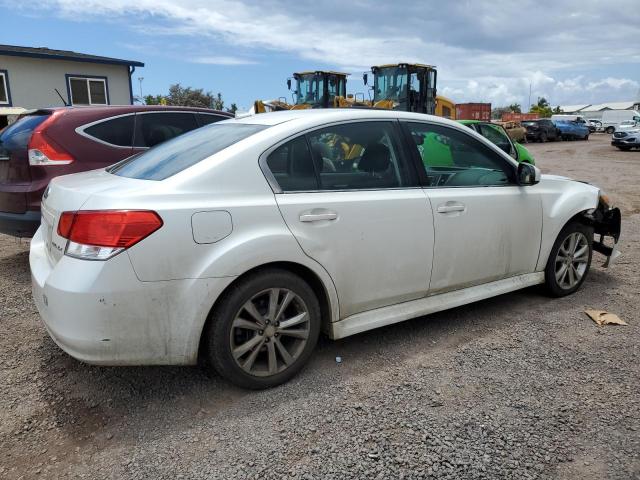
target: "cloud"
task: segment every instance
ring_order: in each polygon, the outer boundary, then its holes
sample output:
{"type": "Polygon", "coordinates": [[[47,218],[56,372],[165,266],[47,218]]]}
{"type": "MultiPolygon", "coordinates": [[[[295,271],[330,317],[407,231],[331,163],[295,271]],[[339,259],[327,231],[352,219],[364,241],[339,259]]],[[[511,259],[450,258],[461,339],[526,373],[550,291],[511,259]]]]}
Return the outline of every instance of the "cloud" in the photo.
{"type": "Polygon", "coordinates": [[[257,64],[258,62],[251,60],[243,58],[227,56],[203,56],[189,59],[190,62],[194,63],[216,65],[246,65],[257,64]]]}
{"type": "MultiPolygon", "coordinates": [[[[375,1],[303,0],[292,2],[281,0],[109,0],[33,0],[20,8],[45,11],[69,20],[90,19],[129,22],[133,31],[155,38],[159,36],[183,37],[224,47],[230,52],[242,51],[267,56],[274,53],[288,55],[308,62],[311,68],[335,68],[361,72],[373,65],[403,61],[438,65],[439,91],[458,101],[491,101],[497,105],[516,101],[526,104],[531,86],[532,99],[545,95],[560,104],[634,98],[638,87],[638,82],[616,73],[622,64],[640,71],[640,50],[635,42],[624,40],[637,38],[640,15],[636,0],[618,0],[615,10],[625,15],[612,15],[610,6],[603,2],[584,0],[566,0],[560,3],[553,0],[499,0],[466,2],[398,0],[394,2],[375,1]]],[[[195,62],[234,66],[254,63],[242,56],[224,54],[224,49],[221,54],[212,56],[191,51],[185,56],[195,62]]],[[[364,88],[355,80],[356,91],[364,88]]]]}

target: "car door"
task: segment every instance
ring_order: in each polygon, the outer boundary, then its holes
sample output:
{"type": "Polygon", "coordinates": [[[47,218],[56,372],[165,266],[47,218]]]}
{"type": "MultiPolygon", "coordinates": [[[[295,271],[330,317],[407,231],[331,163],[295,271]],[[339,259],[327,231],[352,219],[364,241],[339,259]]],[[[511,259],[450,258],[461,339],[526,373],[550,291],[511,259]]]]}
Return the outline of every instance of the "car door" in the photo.
{"type": "Polygon", "coordinates": [[[335,124],[307,133],[274,148],[267,156],[266,165],[275,186],[277,203],[287,225],[306,254],[324,267],[334,282],[338,295],[341,318],[372,309],[424,297],[427,292],[431,270],[433,246],[433,219],[428,199],[418,183],[415,168],[408,162],[398,139],[398,123],[389,121],[366,121],[335,124]]]}
{"type": "Polygon", "coordinates": [[[433,209],[434,221],[434,251],[430,295],[535,271],[540,246],[542,222],[542,208],[540,196],[529,188],[517,186],[514,181],[515,165],[478,139],[460,129],[426,122],[405,122],[404,126],[410,144],[414,144],[414,154],[421,167],[420,173],[433,209]],[[450,165],[442,165],[440,161],[443,147],[449,151],[450,165]],[[434,137],[439,146],[435,147],[433,142],[434,137]]]}

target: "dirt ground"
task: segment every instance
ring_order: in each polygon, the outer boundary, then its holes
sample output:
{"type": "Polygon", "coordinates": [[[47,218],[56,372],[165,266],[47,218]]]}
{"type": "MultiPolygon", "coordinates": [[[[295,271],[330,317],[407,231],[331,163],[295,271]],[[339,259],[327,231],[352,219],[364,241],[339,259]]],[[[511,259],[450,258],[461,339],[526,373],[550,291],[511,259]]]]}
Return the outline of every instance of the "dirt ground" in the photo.
{"type": "Polygon", "coordinates": [[[594,253],[594,266],[582,289],[573,296],[554,300],[533,288],[333,342],[323,338],[309,366],[289,384],[264,392],[245,392],[198,368],[101,368],[84,365],[62,352],[48,337],[31,298],[27,242],[0,236],[0,478],[485,478],[640,479],[640,151],[621,152],[610,146],[607,135],[592,135],[590,140],[528,145],[544,173],[561,174],[600,185],[623,212],[622,256],[612,270],[601,269],[602,257],[594,253]],[[604,309],[619,314],[630,326],[598,327],[583,314],[586,308],[604,309]]]}

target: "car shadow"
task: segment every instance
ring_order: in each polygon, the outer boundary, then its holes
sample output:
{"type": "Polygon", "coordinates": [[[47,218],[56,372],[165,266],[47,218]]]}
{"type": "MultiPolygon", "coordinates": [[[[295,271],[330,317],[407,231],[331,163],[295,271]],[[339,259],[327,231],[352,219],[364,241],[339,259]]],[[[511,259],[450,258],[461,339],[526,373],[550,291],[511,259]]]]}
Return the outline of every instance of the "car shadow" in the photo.
{"type": "Polygon", "coordinates": [[[553,299],[544,295],[539,287],[534,287],[366,332],[337,341],[322,337],[308,366],[289,383],[261,392],[244,390],[231,385],[205,367],[96,367],[79,362],[60,350],[43,331],[41,345],[37,348],[40,359],[40,370],[46,385],[41,391],[55,423],[77,439],[103,438],[109,432],[117,432],[122,441],[134,441],[139,433],[153,424],[154,432],[171,431],[173,426],[223,415],[227,417],[248,415],[246,408],[289,401],[312,394],[334,394],[337,386],[356,381],[371,373],[396,365],[408,357],[419,355],[436,355],[443,349],[454,349],[463,344],[495,334],[498,330],[538,317],[542,319],[551,310],[576,315],[576,305],[587,302],[594,288],[615,287],[615,282],[605,271],[594,269],[583,289],[569,297],[553,299]]]}

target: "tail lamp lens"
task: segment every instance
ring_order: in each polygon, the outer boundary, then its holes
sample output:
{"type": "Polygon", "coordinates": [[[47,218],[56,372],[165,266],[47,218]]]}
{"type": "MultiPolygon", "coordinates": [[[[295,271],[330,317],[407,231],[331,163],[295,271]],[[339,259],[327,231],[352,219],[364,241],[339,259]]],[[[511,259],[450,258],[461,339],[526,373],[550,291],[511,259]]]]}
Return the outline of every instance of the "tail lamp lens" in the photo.
{"type": "Polygon", "coordinates": [[[79,258],[99,260],[105,260],[136,244],[160,228],[163,224],[162,220],[156,212],[144,210],[108,210],[104,211],[89,211],[63,212],[59,220],[57,230],[59,235],[69,240],[66,251],[67,255],[79,258]]]}
{"type": "Polygon", "coordinates": [[[60,113],[54,113],[34,130],[31,135],[28,145],[28,152],[29,164],[33,166],[40,166],[63,165],[72,163],[74,159],[71,155],[45,133],[45,131],[60,113]]]}

